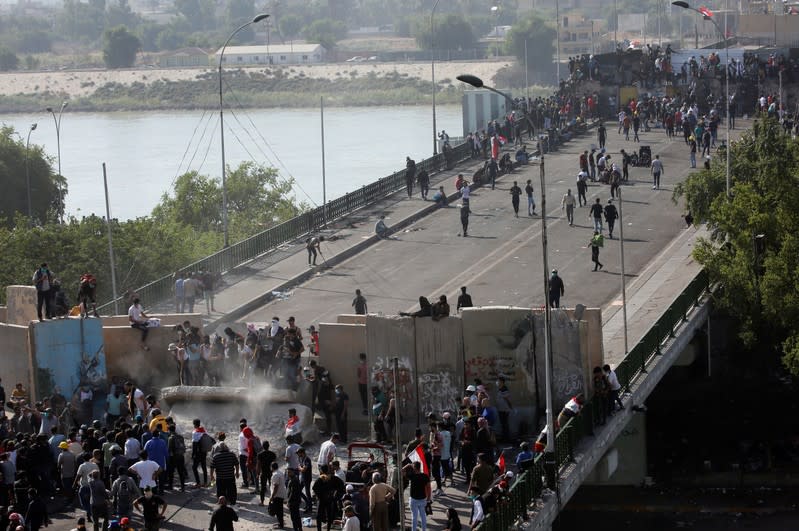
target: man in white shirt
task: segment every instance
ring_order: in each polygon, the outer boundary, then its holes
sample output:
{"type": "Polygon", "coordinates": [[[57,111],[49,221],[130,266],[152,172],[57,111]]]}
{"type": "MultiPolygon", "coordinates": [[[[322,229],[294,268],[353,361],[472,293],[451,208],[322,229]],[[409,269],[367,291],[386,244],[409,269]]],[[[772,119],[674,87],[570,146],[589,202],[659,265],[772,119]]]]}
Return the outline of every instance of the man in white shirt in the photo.
{"type": "Polygon", "coordinates": [[[321,445],[317,461],[317,465],[321,468],[324,464],[330,466],[332,462],[336,457],[336,444],[340,439],[338,433],[333,433],[330,439],[326,441],[321,445]]]}
{"type": "Polygon", "coordinates": [[[142,448],[140,442],[132,434],[125,440],[124,455],[128,462],[129,466],[133,465],[138,458],[142,448]]]}
{"type": "Polygon", "coordinates": [[[299,458],[297,455],[297,451],[302,447],[294,441],[293,437],[290,436],[286,438],[287,446],[285,452],[285,459],[287,463],[287,468],[295,471],[299,476],[300,462],[299,458]]]}
{"type": "Polygon", "coordinates": [[[130,307],[128,313],[131,327],[141,331],[141,341],[143,350],[148,351],[149,347],[146,345],[146,341],[148,333],[148,328],[147,321],[148,317],[143,310],[138,297],[133,299],[133,303],[130,307]]]}
{"type": "Polygon", "coordinates": [[[283,529],[284,525],[284,502],[287,496],[287,488],[284,473],[280,470],[277,462],[271,463],[271,494],[269,503],[269,507],[272,509],[273,513],[279,524],[279,529],[283,529]]]}
{"type": "Polygon", "coordinates": [[[161,467],[155,462],[148,459],[147,452],[143,451],[140,454],[140,460],[129,467],[129,472],[134,473],[139,479],[139,486],[142,491],[147,487],[154,489],[157,487],[157,481],[156,479],[161,471],[161,467]]]}
{"type": "Polygon", "coordinates": [[[620,399],[620,394],[621,386],[615,372],[611,368],[609,364],[605,364],[602,369],[606,375],[610,388],[610,392],[608,396],[609,406],[611,413],[615,410],[615,406],[617,403],[620,409],[624,409],[623,403],[620,399]]]}
{"type": "Polygon", "coordinates": [[[131,411],[131,417],[135,417],[136,414],[145,416],[148,408],[143,391],[135,386],[130,380],[124,383],[125,394],[132,395],[133,406],[139,411],[131,411]]]}
{"type": "Polygon", "coordinates": [[[361,527],[360,521],[358,517],[355,513],[354,509],[352,505],[348,505],[344,510],[345,518],[346,518],[344,528],[343,526],[343,531],[360,531],[361,527]]]}

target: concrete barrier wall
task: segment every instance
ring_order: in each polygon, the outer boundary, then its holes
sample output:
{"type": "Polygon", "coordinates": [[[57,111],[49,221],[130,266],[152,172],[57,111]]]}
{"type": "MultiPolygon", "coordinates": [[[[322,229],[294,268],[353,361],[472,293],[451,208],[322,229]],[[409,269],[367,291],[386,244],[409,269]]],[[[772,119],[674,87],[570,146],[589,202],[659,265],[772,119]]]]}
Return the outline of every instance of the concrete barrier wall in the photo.
{"type": "Polygon", "coordinates": [[[357,368],[359,361],[359,354],[367,352],[366,327],[362,324],[328,323],[319,323],[320,339],[320,355],[318,359],[318,363],[329,370],[333,384],[342,384],[349,397],[349,424],[350,428],[367,429],[368,417],[361,414],[363,408],[358,391],[357,368]]]}
{"type": "Polygon", "coordinates": [[[8,397],[15,383],[22,383],[26,389],[30,390],[33,385],[30,368],[28,327],[10,324],[0,324],[0,360],[2,360],[2,370],[0,374],[3,379],[3,384],[8,397]]]}
{"type": "Polygon", "coordinates": [[[176,339],[171,327],[150,328],[147,343],[150,348],[149,352],[142,350],[140,344],[140,331],[129,326],[104,326],[102,331],[105,348],[107,369],[109,377],[117,376],[133,380],[144,389],[158,388],[177,384],[177,369],[173,357],[167,349],[168,345],[176,339]]]}
{"type": "Polygon", "coordinates": [[[30,321],[37,320],[36,305],[37,298],[35,286],[8,286],[6,289],[7,314],[5,323],[27,326],[30,321]]]}
{"type": "Polygon", "coordinates": [[[416,346],[415,364],[416,368],[416,393],[418,397],[419,410],[422,416],[434,411],[438,416],[444,411],[457,412],[463,393],[464,386],[463,375],[463,331],[461,318],[456,316],[434,321],[430,318],[414,318],[416,346]]]}
{"type": "Polygon", "coordinates": [[[57,386],[65,397],[69,400],[81,385],[87,385],[94,393],[94,415],[101,415],[104,409],[103,405],[108,388],[102,326],[100,319],[58,319],[31,324],[32,350],[33,366],[37,369],[33,377],[34,385],[30,394],[38,399],[51,395],[57,386]]]}
{"type": "Polygon", "coordinates": [[[0,306],[0,323],[6,323],[7,321],[7,315],[8,315],[7,311],[7,307],[3,306],[0,306]]]}
{"type": "Polygon", "coordinates": [[[337,316],[337,322],[344,324],[366,324],[366,315],[348,314],[341,314],[337,316]]]}
{"type": "Polygon", "coordinates": [[[370,373],[370,384],[375,385],[388,392],[394,390],[394,371],[393,358],[397,357],[399,361],[397,399],[397,408],[401,415],[403,434],[417,425],[420,421],[415,382],[415,342],[414,319],[405,317],[368,315],[366,319],[367,356],[370,373]]]}

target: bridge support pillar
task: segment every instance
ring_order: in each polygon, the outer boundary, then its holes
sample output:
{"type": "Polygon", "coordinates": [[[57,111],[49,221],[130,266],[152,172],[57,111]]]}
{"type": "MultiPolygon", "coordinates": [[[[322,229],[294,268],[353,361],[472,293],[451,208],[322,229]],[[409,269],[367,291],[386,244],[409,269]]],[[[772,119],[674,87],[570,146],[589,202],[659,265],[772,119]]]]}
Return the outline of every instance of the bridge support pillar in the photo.
{"type": "Polygon", "coordinates": [[[583,483],[587,485],[611,485],[640,486],[646,482],[647,468],[646,427],[646,412],[634,412],[626,426],[614,443],[600,460],[594,469],[583,483]]]}

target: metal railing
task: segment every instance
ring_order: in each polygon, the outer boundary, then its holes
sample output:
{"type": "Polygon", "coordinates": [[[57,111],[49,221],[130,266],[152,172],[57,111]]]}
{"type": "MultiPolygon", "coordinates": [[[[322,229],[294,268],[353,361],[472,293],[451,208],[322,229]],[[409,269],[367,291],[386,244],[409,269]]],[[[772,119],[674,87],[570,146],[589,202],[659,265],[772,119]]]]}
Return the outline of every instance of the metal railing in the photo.
{"type": "MultiPolygon", "coordinates": [[[[615,370],[622,388],[629,392],[636,379],[647,372],[647,365],[656,356],[660,355],[662,345],[666,340],[675,336],[675,331],[680,323],[687,320],[689,312],[697,305],[710,288],[709,277],[706,271],[702,269],[697,275],[672,303],[650,329],[633,348],[615,370]]],[[[530,504],[541,497],[545,488],[544,475],[543,455],[537,455],[531,468],[520,475],[509,491],[507,500],[501,504],[496,512],[489,514],[477,528],[481,531],[506,531],[514,525],[518,518],[526,516],[530,504]]],[[[594,433],[594,428],[605,420],[602,410],[604,406],[596,400],[586,402],[579,415],[570,419],[557,433],[555,441],[555,459],[557,470],[574,461],[575,450],[583,438],[594,433]]]]}
{"type": "MultiPolygon", "coordinates": [[[[405,168],[326,203],[326,209],[320,206],[232,245],[200,260],[182,267],[177,271],[186,272],[200,272],[223,273],[278,247],[324,227],[326,222],[332,222],[360,209],[383,199],[389,195],[405,188],[405,168]]],[[[135,290],[141,299],[151,306],[172,297],[174,282],[174,274],[168,274],[135,290]]],[[[447,161],[443,152],[417,163],[417,173],[423,169],[432,175],[447,167],[447,161]]],[[[450,164],[456,164],[471,158],[471,146],[462,143],[452,148],[450,164]]],[[[99,306],[97,310],[103,314],[114,310],[114,299],[99,306]]],[[[124,297],[117,297],[117,302],[124,303],[124,297]]]]}

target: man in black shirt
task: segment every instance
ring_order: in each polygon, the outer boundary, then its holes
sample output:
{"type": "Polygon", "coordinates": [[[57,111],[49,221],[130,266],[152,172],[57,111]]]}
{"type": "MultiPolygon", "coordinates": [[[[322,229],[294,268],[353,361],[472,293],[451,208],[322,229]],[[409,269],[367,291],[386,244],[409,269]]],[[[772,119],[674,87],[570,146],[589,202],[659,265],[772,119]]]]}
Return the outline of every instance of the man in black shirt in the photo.
{"type": "Polygon", "coordinates": [[[616,208],[612,203],[612,199],[608,199],[608,203],[604,208],[604,213],[609,232],[609,236],[612,240],[615,222],[618,217],[618,212],[616,208]]]}
{"type": "Polygon", "coordinates": [[[557,269],[552,269],[549,284],[549,303],[552,308],[559,308],[560,297],[565,294],[564,284],[560,276],[559,278],[557,269]]]}
{"type": "Polygon", "coordinates": [[[464,285],[461,289],[461,293],[458,298],[457,305],[457,311],[459,312],[461,308],[473,307],[473,303],[472,300],[471,295],[466,292],[467,289],[464,285]]]}
{"type": "Polygon", "coordinates": [[[276,454],[269,449],[270,446],[269,441],[265,440],[262,443],[263,449],[257,455],[257,468],[259,479],[259,484],[260,488],[259,492],[261,506],[263,504],[267,490],[267,485],[270,485],[271,481],[271,464],[276,461],[276,454]]]}
{"type": "Polygon", "coordinates": [[[144,531],[157,531],[164,516],[167,506],[166,502],[159,496],[154,495],[151,487],[149,486],[144,488],[144,495],[138,498],[134,502],[134,508],[143,513],[144,525],[144,531]]]}
{"type": "Polygon", "coordinates": [[[360,289],[356,289],[355,294],[356,295],[352,302],[352,307],[354,308],[356,315],[365,315],[367,312],[367,300],[362,294],[360,289]]]}
{"type": "Polygon", "coordinates": [[[300,477],[298,478],[301,482],[301,488],[305,493],[301,495],[305,499],[306,505],[305,513],[312,513],[313,501],[311,494],[312,472],[312,460],[307,456],[304,448],[299,448],[297,451],[297,455],[299,463],[299,473],[300,477]]]}
{"type": "Polygon", "coordinates": [[[347,441],[348,408],[349,400],[348,394],[344,390],[342,384],[335,385],[335,399],[334,408],[337,431],[340,435],[342,442],[346,443],[347,441]]]}
{"type": "Polygon", "coordinates": [[[425,507],[431,500],[432,495],[429,477],[421,471],[421,463],[417,461],[413,463],[413,473],[409,476],[410,492],[410,505],[412,513],[412,525],[411,529],[417,529],[417,520],[421,519],[421,527],[422,531],[426,531],[427,527],[425,507]]]}
{"type": "Polygon", "coordinates": [[[225,496],[231,505],[235,505],[237,498],[237,492],[235,480],[239,477],[239,459],[229,449],[226,443],[218,443],[217,447],[218,451],[214,455],[211,461],[211,482],[216,475],[217,487],[217,496],[225,496]]]}
{"type": "Polygon", "coordinates": [[[510,194],[512,198],[512,205],[515,213],[515,217],[519,218],[518,217],[520,198],[522,191],[518,185],[517,181],[513,181],[513,185],[510,189],[510,194]]]}
{"type": "Polygon", "coordinates": [[[603,207],[600,202],[600,198],[596,198],[595,203],[591,206],[589,215],[593,218],[595,231],[601,234],[603,229],[602,224],[603,207]]]}
{"type": "Polygon", "coordinates": [[[210,531],[234,531],[233,522],[238,522],[238,516],[235,510],[234,510],[227,505],[227,499],[222,495],[218,500],[219,507],[214,512],[212,515],[209,527],[210,531]]]}

